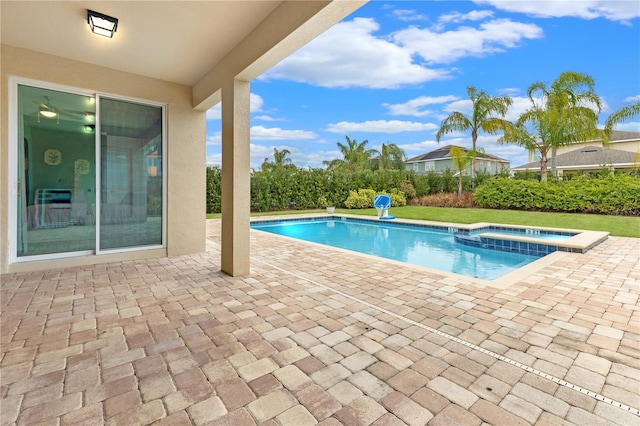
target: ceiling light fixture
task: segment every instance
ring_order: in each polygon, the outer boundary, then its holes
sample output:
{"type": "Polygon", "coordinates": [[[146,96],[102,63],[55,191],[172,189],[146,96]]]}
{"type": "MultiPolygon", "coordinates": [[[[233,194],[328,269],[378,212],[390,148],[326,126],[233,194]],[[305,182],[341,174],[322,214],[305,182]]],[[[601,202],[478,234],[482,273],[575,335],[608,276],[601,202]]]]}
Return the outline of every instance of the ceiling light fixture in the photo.
{"type": "Polygon", "coordinates": [[[39,106],[38,113],[38,122],[39,120],[39,116],[42,115],[43,117],[51,119],[52,118],[58,117],[58,122],[59,120],[59,114],[51,105],[51,99],[49,96],[45,96],[46,102],[46,104],[42,104],[42,102],[39,106]]]}
{"type": "Polygon", "coordinates": [[[40,114],[45,117],[48,118],[53,118],[57,116],[57,114],[55,111],[45,110],[40,110],[40,114]]]}
{"type": "Polygon", "coordinates": [[[87,18],[88,23],[93,33],[107,37],[112,38],[117,29],[118,19],[91,10],[87,10],[88,13],[87,18]]]}

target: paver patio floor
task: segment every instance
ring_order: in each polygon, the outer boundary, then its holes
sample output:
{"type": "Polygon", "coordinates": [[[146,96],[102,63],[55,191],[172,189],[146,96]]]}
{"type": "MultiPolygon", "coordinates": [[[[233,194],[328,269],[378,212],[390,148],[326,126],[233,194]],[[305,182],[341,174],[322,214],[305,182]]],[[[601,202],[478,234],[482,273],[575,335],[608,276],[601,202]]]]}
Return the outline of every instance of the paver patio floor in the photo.
{"type": "Polygon", "coordinates": [[[230,277],[220,272],[219,220],[207,221],[207,253],[1,276],[1,290],[0,424],[118,425],[158,424],[275,425],[413,425],[640,424],[640,239],[612,237],[585,254],[567,254],[503,289],[474,280],[251,231],[252,268],[250,276],[230,277]]]}

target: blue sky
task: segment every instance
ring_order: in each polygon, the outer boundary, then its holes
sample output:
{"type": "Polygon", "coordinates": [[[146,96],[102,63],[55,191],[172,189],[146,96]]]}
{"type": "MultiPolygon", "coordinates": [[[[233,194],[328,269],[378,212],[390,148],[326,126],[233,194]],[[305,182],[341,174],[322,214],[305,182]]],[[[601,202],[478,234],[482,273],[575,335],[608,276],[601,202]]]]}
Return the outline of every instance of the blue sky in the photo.
{"type": "MultiPolygon", "coordinates": [[[[600,123],[614,110],[640,99],[640,3],[636,0],[595,0],[515,1],[493,0],[459,1],[379,1],[373,0],[265,73],[251,83],[251,167],[258,169],[266,157],[272,159],[274,148],[289,150],[294,164],[300,167],[322,167],[322,161],[341,157],[336,142],[345,142],[345,135],[358,141],[368,140],[368,148],[379,148],[382,143],[394,143],[401,147],[409,158],[449,144],[471,147],[470,133],[446,135],[439,144],[434,140],[441,121],[451,111],[469,112],[467,87],[471,85],[492,95],[508,94],[515,101],[506,119],[512,120],[531,105],[526,93],[528,86],[536,81],[551,83],[564,71],[582,72],[592,76],[604,105],[600,123]]],[[[498,136],[482,134],[477,144],[488,153],[506,158],[514,167],[528,162],[527,152],[514,145],[497,145],[498,136]]],[[[221,164],[220,109],[218,105],[207,112],[207,164],[221,164]]],[[[640,117],[619,125],[618,130],[640,131],[640,117]]]]}

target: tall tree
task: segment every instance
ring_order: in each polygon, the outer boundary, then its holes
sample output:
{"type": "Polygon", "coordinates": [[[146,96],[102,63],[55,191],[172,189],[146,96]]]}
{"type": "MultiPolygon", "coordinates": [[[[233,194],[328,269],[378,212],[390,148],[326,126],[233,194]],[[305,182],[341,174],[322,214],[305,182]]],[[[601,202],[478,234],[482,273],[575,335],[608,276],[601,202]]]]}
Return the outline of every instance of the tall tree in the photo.
{"type": "Polygon", "coordinates": [[[345,144],[338,142],[337,145],[341,152],[343,158],[339,159],[335,159],[328,161],[326,160],[322,162],[330,169],[345,169],[351,173],[357,170],[368,167],[372,159],[378,152],[374,149],[367,149],[368,140],[365,140],[359,143],[355,139],[351,139],[347,136],[345,136],[347,144],[345,144]]]}
{"type": "Polygon", "coordinates": [[[401,170],[405,168],[404,162],[406,158],[405,152],[394,143],[386,144],[383,143],[377,157],[373,158],[373,168],[378,169],[390,169],[401,170]]]}
{"type": "MultiPolygon", "coordinates": [[[[477,152],[477,144],[478,132],[481,130],[486,133],[495,134],[503,125],[505,120],[498,117],[504,117],[512,103],[512,99],[507,96],[502,96],[494,97],[490,96],[484,91],[479,91],[473,86],[468,86],[467,92],[472,104],[471,116],[467,117],[463,113],[456,111],[452,112],[441,122],[441,126],[436,135],[436,139],[439,143],[443,135],[459,131],[471,131],[472,143],[472,151],[477,152]]],[[[475,162],[472,160],[471,169],[471,177],[475,177],[475,162]]]]}
{"type": "Polygon", "coordinates": [[[605,131],[609,136],[616,125],[627,120],[636,116],[640,115],[640,101],[637,101],[636,103],[625,106],[611,114],[607,119],[605,123],[605,131]]]}
{"type": "Polygon", "coordinates": [[[530,151],[540,151],[541,181],[547,182],[549,154],[552,150],[565,145],[582,142],[592,139],[601,138],[606,141],[606,136],[603,131],[597,128],[598,115],[601,110],[601,100],[595,91],[595,82],[591,77],[585,74],[573,72],[564,72],[549,86],[542,82],[535,82],[528,89],[527,93],[532,106],[520,115],[514,124],[505,122],[502,127],[504,134],[497,142],[502,143],[513,143],[524,147],[530,151]]]}
{"type": "Polygon", "coordinates": [[[281,171],[287,168],[293,167],[295,168],[290,158],[286,156],[290,155],[290,151],[286,148],[279,150],[274,147],[273,149],[274,153],[273,158],[275,158],[273,162],[266,158],[265,159],[261,166],[262,171],[281,171]]]}

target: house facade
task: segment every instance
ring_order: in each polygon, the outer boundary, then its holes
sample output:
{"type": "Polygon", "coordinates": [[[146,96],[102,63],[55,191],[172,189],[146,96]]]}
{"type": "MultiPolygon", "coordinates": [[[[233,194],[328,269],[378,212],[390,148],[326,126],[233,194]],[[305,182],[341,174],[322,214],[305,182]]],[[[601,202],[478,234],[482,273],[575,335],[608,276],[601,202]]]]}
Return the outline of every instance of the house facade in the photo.
{"type": "MultiPolygon", "coordinates": [[[[640,132],[613,131],[608,144],[603,146],[603,140],[595,140],[584,143],[567,145],[557,149],[555,162],[558,178],[567,173],[575,173],[596,172],[605,168],[616,170],[630,170],[640,168],[640,132]]],[[[513,172],[540,172],[540,166],[539,156],[529,152],[530,162],[513,168],[513,172]]],[[[551,169],[551,157],[546,165],[551,169]]]]}
{"type": "MultiPolygon", "coordinates": [[[[430,152],[409,159],[405,161],[406,169],[414,171],[418,175],[423,175],[432,172],[440,174],[447,170],[456,171],[450,152],[452,145],[448,145],[430,152]]],[[[509,172],[510,162],[499,157],[484,153],[479,153],[475,160],[475,168],[476,172],[486,173],[490,175],[494,175],[505,171],[509,172]]],[[[470,175],[471,171],[469,167],[463,171],[463,175],[470,175]]],[[[465,148],[462,148],[466,154],[469,150],[465,148]]]]}
{"type": "Polygon", "coordinates": [[[250,81],[361,6],[366,1],[328,1],[298,2],[269,0],[258,2],[156,2],[151,8],[147,2],[78,1],[1,1],[0,192],[0,273],[53,268],[200,252],[205,250],[206,111],[221,101],[222,125],[223,214],[221,268],[232,276],[249,273],[249,124],[250,81]],[[119,20],[112,38],[94,34],[88,23],[90,9],[119,20]]]}

